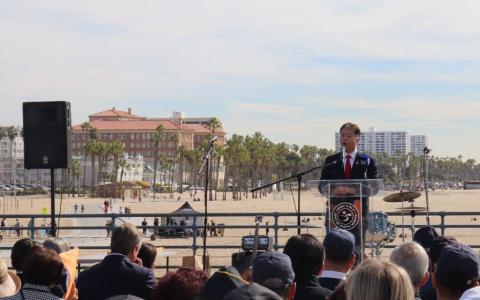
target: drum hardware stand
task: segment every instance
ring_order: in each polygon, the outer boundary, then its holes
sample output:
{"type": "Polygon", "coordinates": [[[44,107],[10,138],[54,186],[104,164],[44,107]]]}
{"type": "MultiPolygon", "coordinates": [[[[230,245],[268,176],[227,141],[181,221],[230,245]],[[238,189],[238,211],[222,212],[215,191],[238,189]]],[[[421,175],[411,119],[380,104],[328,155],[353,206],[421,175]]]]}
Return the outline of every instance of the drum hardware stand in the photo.
{"type": "MultiPolygon", "coordinates": [[[[411,218],[411,228],[412,238],[415,232],[415,218],[416,214],[415,210],[412,209],[410,212],[411,218]]],[[[413,203],[412,201],[412,205],[413,207],[413,203]]]]}
{"type": "MultiPolygon", "coordinates": [[[[402,235],[401,233],[402,239],[402,243],[405,242],[404,224],[405,223],[404,220],[404,214],[405,216],[404,209],[404,204],[403,197],[401,197],[402,202],[401,200],[402,216],[402,235]]],[[[402,193],[402,191],[399,192],[402,193]]]]}

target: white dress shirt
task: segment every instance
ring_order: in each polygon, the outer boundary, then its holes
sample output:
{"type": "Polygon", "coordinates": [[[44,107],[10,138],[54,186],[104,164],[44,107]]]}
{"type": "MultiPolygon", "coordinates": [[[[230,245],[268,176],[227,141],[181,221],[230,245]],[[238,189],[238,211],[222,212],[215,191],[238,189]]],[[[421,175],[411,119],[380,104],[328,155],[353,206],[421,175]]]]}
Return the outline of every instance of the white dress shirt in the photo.
{"type": "Polygon", "coordinates": [[[346,280],[346,274],[342,272],[335,271],[329,270],[323,270],[320,276],[320,278],[333,278],[342,280],[346,280]]]}

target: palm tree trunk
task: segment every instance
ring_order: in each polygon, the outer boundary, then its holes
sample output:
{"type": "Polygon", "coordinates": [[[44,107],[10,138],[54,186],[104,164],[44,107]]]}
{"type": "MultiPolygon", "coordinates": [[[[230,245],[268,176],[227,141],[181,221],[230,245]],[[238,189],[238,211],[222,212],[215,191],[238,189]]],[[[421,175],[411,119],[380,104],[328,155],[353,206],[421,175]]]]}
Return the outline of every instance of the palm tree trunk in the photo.
{"type": "Polygon", "coordinates": [[[92,166],[91,175],[92,176],[91,181],[91,196],[94,197],[95,193],[95,173],[96,175],[95,168],[95,157],[92,153],[91,155],[91,161],[92,166]]]}

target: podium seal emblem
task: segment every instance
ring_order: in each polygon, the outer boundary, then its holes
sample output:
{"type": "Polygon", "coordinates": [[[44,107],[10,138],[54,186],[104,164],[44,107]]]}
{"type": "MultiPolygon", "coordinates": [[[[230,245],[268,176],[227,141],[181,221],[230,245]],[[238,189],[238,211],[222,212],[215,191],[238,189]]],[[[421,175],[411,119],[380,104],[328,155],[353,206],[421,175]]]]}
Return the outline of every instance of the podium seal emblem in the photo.
{"type": "Polygon", "coordinates": [[[357,226],[359,222],[359,212],[357,208],[353,204],[349,203],[341,203],[336,205],[332,212],[332,216],[334,224],[339,228],[347,230],[351,230],[357,226]]]}

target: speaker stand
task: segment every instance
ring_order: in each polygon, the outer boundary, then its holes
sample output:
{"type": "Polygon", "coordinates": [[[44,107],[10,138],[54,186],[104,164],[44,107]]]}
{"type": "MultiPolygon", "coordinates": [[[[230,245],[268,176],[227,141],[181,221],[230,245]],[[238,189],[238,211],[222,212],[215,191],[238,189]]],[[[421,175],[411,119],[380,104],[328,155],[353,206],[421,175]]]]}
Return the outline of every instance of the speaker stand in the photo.
{"type": "Polygon", "coordinates": [[[51,168],[53,169],[50,169],[51,175],[51,223],[50,236],[52,237],[56,237],[56,233],[55,214],[55,169],[51,168]]]}

